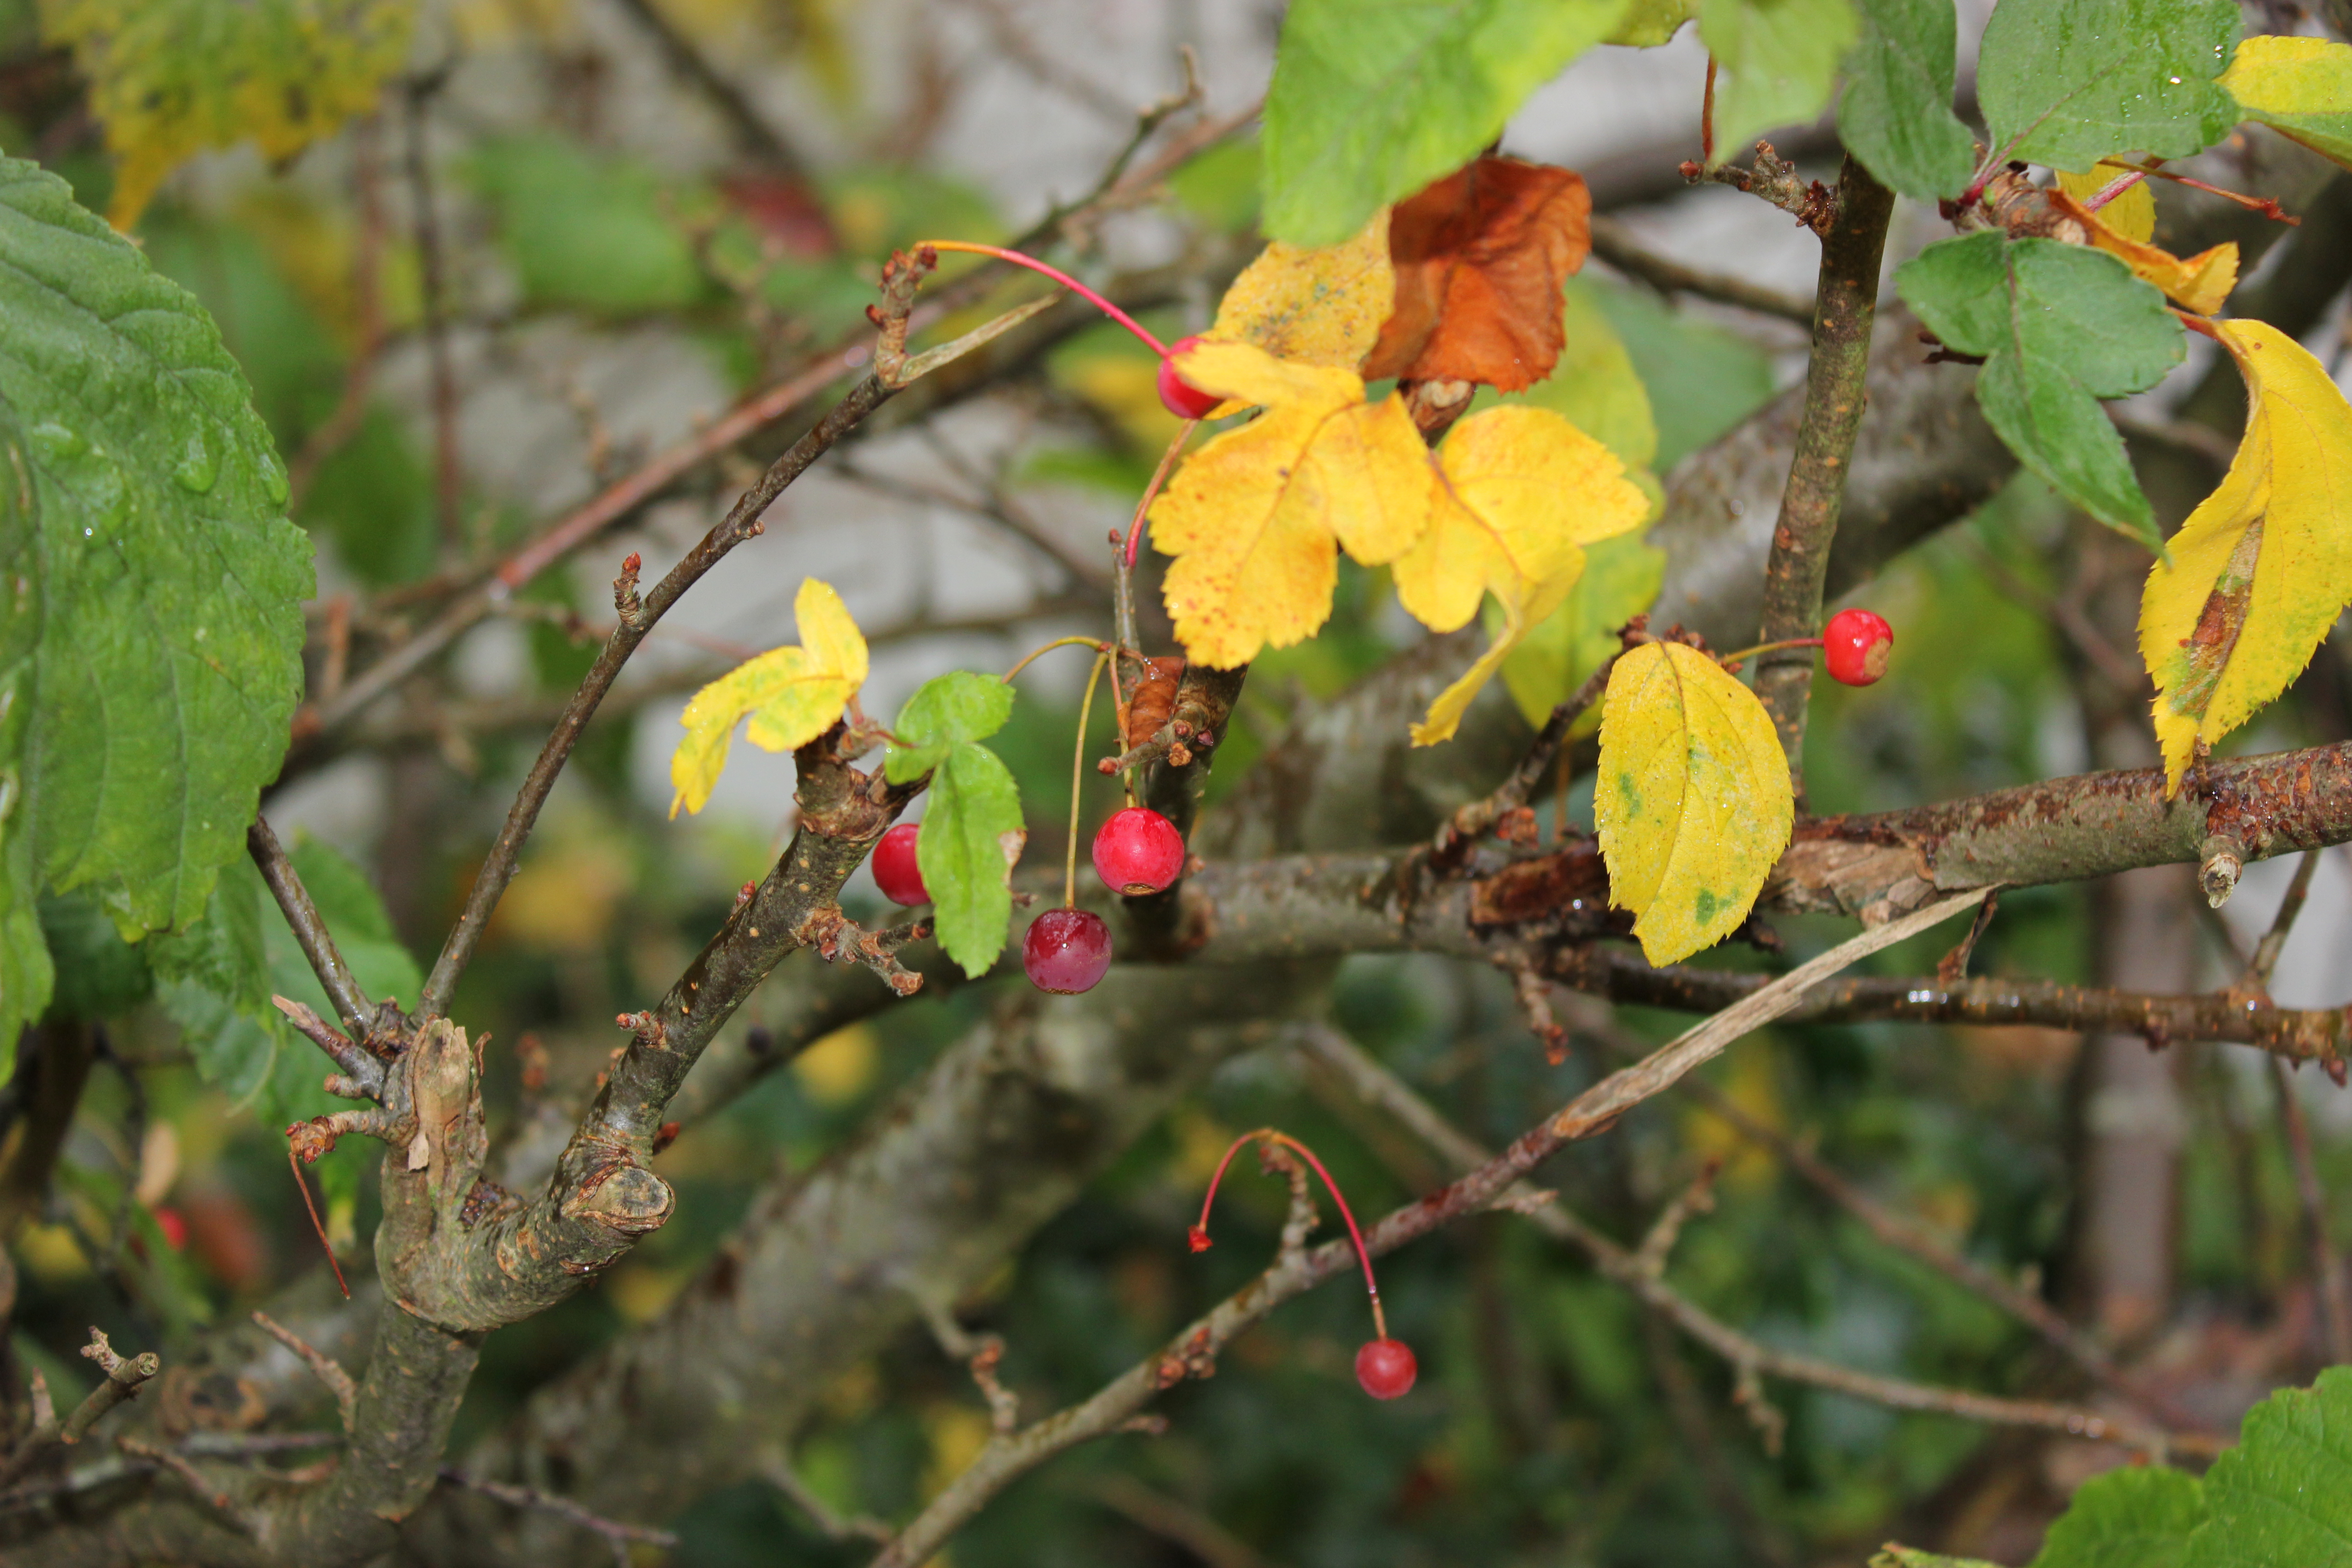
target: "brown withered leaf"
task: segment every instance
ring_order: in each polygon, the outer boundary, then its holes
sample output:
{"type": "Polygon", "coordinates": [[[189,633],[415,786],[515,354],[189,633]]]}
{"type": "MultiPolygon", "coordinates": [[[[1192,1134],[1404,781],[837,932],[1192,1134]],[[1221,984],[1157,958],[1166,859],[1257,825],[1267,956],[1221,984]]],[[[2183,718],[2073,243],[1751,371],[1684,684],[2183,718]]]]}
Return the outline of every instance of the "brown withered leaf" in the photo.
{"type": "Polygon", "coordinates": [[[1481,382],[1505,391],[1520,391],[1549,375],[1563,346],[1562,287],[1589,254],[1591,200],[1584,180],[1573,171],[1501,157],[1483,157],[1394,207],[1389,243],[1396,278],[1395,307],[1363,368],[1364,376],[1481,382]]]}
{"type": "Polygon", "coordinates": [[[1186,661],[1181,656],[1166,655],[1147,659],[1129,695],[1123,739],[1126,749],[1132,750],[1151,738],[1169,721],[1186,661]]]}

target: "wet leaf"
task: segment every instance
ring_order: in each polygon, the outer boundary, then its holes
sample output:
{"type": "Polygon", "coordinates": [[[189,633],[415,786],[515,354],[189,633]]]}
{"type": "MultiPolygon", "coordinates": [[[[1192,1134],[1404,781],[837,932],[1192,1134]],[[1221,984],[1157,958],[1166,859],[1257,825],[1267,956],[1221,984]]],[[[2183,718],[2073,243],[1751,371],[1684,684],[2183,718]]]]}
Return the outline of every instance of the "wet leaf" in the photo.
{"type": "Polygon", "coordinates": [[[725,766],[736,724],[749,715],[748,739],[770,752],[791,751],[818,738],[840,717],[844,706],[864,683],[869,664],[866,642],[835,590],[816,579],[804,579],[795,598],[795,619],[803,644],[772,649],[701,689],[688,704],[679,721],[688,732],[673,755],[671,773],[676,793],[670,813],[702,810],[725,766]]]}
{"type": "Polygon", "coordinates": [[[1627,652],[1611,672],[1603,715],[1593,809],[1601,847],[1610,874],[1612,905],[1635,912],[1634,933],[1653,966],[1675,963],[1728,936],[1745,919],[1793,827],[1793,798],[1785,756],[1770,719],[1755,695],[1706,655],[1679,644],[1653,643],[1627,652]]]}
{"type": "MultiPolygon", "coordinates": [[[[2127,239],[2145,242],[2153,238],[2156,213],[2152,182],[2143,179],[2130,186],[2096,211],[2107,229],[2127,239]]],[[[2056,176],[2057,186],[2078,202],[2086,203],[2126,172],[2112,163],[2105,162],[2084,173],[2058,171],[2056,176]]]]}
{"type": "Polygon", "coordinates": [[[2155,286],[2182,308],[2199,315],[2211,316],[2221,308],[2237,282],[2239,253],[2235,241],[2226,242],[2184,260],[2147,241],[2131,238],[2106,225],[2105,209],[2090,211],[2062,188],[2049,192],[2048,199],[2054,209],[2083,225],[2095,247],[2118,258],[2138,277],[2155,286]]]}
{"type": "Polygon", "coordinates": [[[1699,0],[1699,35],[1718,63],[1715,153],[1717,160],[1746,154],[1758,136],[1779,127],[1810,123],[1829,105],[1835,76],[1860,32],[1853,0],[1699,0]]]}
{"type": "Polygon", "coordinates": [[[2084,171],[2119,149],[2139,150],[2161,158],[2186,157],[2225,138],[2239,116],[2234,102],[2216,81],[2242,27],[2236,0],[2002,0],[1984,29],[1979,69],[1979,100],[1991,133],[1994,157],[2041,163],[2059,170],[2084,171]]]}
{"type": "Polygon", "coordinates": [[[2151,509],[2133,473],[2122,440],[2098,402],[2152,387],[2184,354],[2183,332],[2156,289],[2139,281],[2116,258],[2041,237],[2011,241],[2000,231],[1987,230],[1935,244],[1896,270],[1899,294],[1948,346],[1986,357],[1975,391],[1987,419],[2021,462],[2095,518],[2157,552],[2162,548],[2151,509]]]}
{"type": "Polygon", "coordinates": [[[1368,379],[1463,380],[1518,391],[1549,375],[1561,350],[1560,290],[1589,254],[1591,199],[1581,177],[1569,170],[1499,157],[1483,157],[1398,205],[1391,217],[1388,244],[1395,267],[1395,304],[1363,369],[1368,379]]]}
{"type": "Polygon", "coordinates": [[[1616,455],[1548,409],[1506,405],[1470,416],[1450,432],[1438,454],[1443,477],[1421,539],[1394,563],[1393,574],[1401,604],[1433,631],[1452,631],[1469,622],[1490,594],[1503,616],[1487,652],[1433,701],[1425,719],[1411,730],[1414,745],[1433,745],[1451,738],[1469,703],[1531,627],[1559,606],[1584,568],[1584,546],[1632,531],[1649,515],[1649,500],[1626,476],[1616,455]]]}
{"type": "Polygon", "coordinates": [[[1236,279],[1222,300],[1209,339],[1249,342],[1279,359],[1354,371],[1370,349],[1392,307],[1396,282],[1391,260],[1391,214],[1378,211],[1358,234],[1340,244],[1312,249],[1274,240],[1236,279]]]}
{"type": "Polygon", "coordinates": [[[2190,1535],[2186,1568],[2343,1568],[2352,1558],[2352,1366],[2323,1370],[2312,1389],[2281,1389],[2255,1406],[2243,1420],[2238,1445],[2223,1453],[2202,1480],[2208,1520],[2190,1535]]]}
{"type": "Polygon", "coordinates": [[[2238,320],[2216,324],[2249,387],[2250,412],[2242,446],[2218,489],[2195,510],[2169,542],[2169,559],[2152,567],[2143,595],[2140,626],[2141,653],[2158,689],[2153,712],[2171,793],[2200,750],[2213,745],[2280,694],[2299,675],[2352,595],[2352,410],[2322,365],[2290,335],[2258,321],[2238,320]]]}
{"type": "Polygon", "coordinates": [[[936,935],[943,951],[969,975],[977,978],[993,964],[1004,943],[1012,910],[1009,879],[1026,838],[1018,788],[1004,763],[985,746],[963,742],[951,747],[934,772],[917,841],[917,864],[934,903],[936,935]]]}
{"type": "Polygon", "coordinates": [[[375,105],[382,83],[401,68],[418,7],[410,0],[40,0],[39,10],[46,41],[70,47],[118,165],[110,218],[119,229],[134,223],[165,174],[198,152],[251,140],[268,161],[284,160],[375,105]]]}
{"type": "Polygon", "coordinates": [[[1265,226],[1270,236],[1306,246],[1333,245],[1359,230],[1375,209],[1411,194],[1473,158],[1496,138],[1529,94],[1617,26],[1628,0],[1396,0],[1370,8],[1352,0],[1294,0],[1285,17],[1265,114],[1265,226]]]}
{"type": "Polygon", "coordinates": [[[2259,121],[2340,164],[2352,168],[2352,47],[2331,39],[2264,36],[2243,40],[2220,81],[2247,118],[2259,121]]]}
{"type": "Polygon", "coordinates": [[[1953,0],[1858,0],[1862,36],[1844,66],[1849,81],[1839,108],[1839,129],[1844,143],[1874,175],[1892,189],[1922,201],[1956,197],[1965,190],[1976,163],[1974,137],[1955,113],[1957,19],[1953,0]]]}
{"type": "Polygon", "coordinates": [[[1314,634],[1329,616],[1339,547],[1364,564],[1385,564],[1411,546],[1425,526],[1434,481],[1422,440],[1398,397],[1367,405],[1360,379],[1349,370],[1284,362],[1249,344],[1206,342],[1178,357],[1180,371],[1192,386],[1265,409],[1255,420],[1209,441],[1180,468],[1150,513],[1152,544],[1175,559],[1164,580],[1165,603],[1188,657],[1220,668],[1245,664],[1264,647],[1287,647],[1314,634]]]}

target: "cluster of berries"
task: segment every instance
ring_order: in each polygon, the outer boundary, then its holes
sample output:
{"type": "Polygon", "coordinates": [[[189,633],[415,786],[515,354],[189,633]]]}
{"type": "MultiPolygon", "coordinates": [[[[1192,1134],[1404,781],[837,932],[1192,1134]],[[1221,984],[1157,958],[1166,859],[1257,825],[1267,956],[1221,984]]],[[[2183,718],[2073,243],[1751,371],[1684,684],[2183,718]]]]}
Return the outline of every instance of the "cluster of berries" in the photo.
{"type": "MultiPolygon", "coordinates": [[[[1159,892],[1172,885],[1183,868],[1187,850],[1181,834],[1166,817],[1144,806],[1129,806],[1111,815],[1098,830],[1092,847],[1093,864],[1104,883],[1115,892],[1131,896],[1159,892]]],[[[1045,910],[1032,923],[1024,941],[1024,966],[1032,983],[1049,993],[1076,994],[1090,990],[1106,973],[1114,954],[1108,923],[1091,911],[1065,907],[1045,910]]],[[[874,851],[871,863],[877,886],[895,903],[910,906],[930,901],[917,860],[918,825],[899,824],[887,831],[874,851]]]]}

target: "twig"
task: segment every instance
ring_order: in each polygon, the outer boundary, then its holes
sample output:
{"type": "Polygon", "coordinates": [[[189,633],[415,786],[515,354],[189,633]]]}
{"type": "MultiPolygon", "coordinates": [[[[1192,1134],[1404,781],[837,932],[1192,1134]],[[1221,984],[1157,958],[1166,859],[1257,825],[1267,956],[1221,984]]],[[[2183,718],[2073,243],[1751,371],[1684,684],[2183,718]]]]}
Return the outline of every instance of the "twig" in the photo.
{"type": "Polygon", "coordinates": [[[317,977],[346,1028],[354,1036],[364,1036],[374,1023],[376,1011],[338,951],[331,935],[266,818],[257,816],[247,833],[248,849],[317,977]]]}
{"type": "MultiPolygon", "coordinates": [[[[1823,227],[1815,319],[1803,409],[1766,571],[1759,642],[1770,643],[1818,636],[1826,574],[1864,403],[1864,386],[1884,247],[1895,195],[1849,154],[1842,171],[1833,222],[1823,227]]],[[[1780,736],[1801,807],[1804,799],[1802,756],[1807,704],[1816,660],[1808,649],[1788,647],[1760,656],[1753,686],[1780,736]]]]}
{"type": "Polygon", "coordinates": [[[478,1492],[511,1507],[545,1512],[562,1518],[601,1537],[611,1549],[616,1564],[627,1568],[630,1543],[646,1543],[667,1550],[677,1546],[677,1536],[667,1531],[612,1521],[571,1500],[552,1495],[528,1487],[477,1478],[455,1466],[443,1466],[437,1473],[444,1482],[478,1492]]]}
{"type": "Polygon", "coordinates": [[[336,1399],[343,1432],[352,1436],[358,1388],[348,1373],[338,1362],[260,1310],[257,1310],[250,1314],[252,1322],[299,1357],[329,1389],[336,1399]]]}
{"type": "Polygon", "coordinates": [[[114,1438],[116,1447],[126,1456],[141,1459],[171,1470],[187,1484],[199,1499],[216,1510],[235,1516],[228,1493],[215,1487],[186,1456],[124,1434],[114,1438]]]}
{"type": "Polygon", "coordinates": [[[1708,167],[1691,161],[1680,165],[1681,175],[1687,184],[1709,183],[1723,184],[1771,203],[1794,216],[1800,224],[1827,237],[1838,217],[1839,197],[1818,181],[1805,182],[1791,163],[1780,157],[1770,142],[1759,141],[1752,170],[1727,163],[1708,167]]]}
{"type": "Polygon", "coordinates": [[[1591,219],[1591,253],[1621,273],[1647,285],[1667,298],[1686,293],[1811,328],[1815,311],[1814,302],[1733,276],[1688,267],[1645,247],[1622,220],[1598,214],[1591,219]]]}
{"type": "Polygon", "coordinates": [[[113,1350],[104,1332],[92,1326],[89,1342],[79,1352],[100,1367],[106,1375],[62,1423],[58,1422],[52,1406],[47,1419],[37,1420],[0,1470],[0,1489],[5,1489],[29,1468],[49,1447],[76,1445],[103,1415],[122,1401],[135,1397],[141,1386],[161,1371],[160,1358],[152,1351],[126,1359],[113,1350]]]}
{"type": "Polygon", "coordinates": [[[1722,1165],[1719,1157],[1705,1160],[1690,1182],[1663,1209],[1632,1258],[1634,1266],[1654,1279],[1661,1279],[1683,1228],[1691,1216],[1712,1212],[1714,1205],[1713,1185],[1722,1165]]]}
{"type": "Polygon", "coordinates": [[[761,1464],[761,1476],[806,1514],[822,1533],[835,1541],[863,1539],[879,1543],[890,1541],[894,1532],[887,1523],[866,1514],[840,1515],[823,1500],[782,1455],[772,1452],[761,1464]]]}
{"type": "Polygon", "coordinates": [[[1127,1474],[1111,1474],[1097,1479],[1084,1488],[1087,1495],[1148,1531],[1177,1544],[1213,1568],[1273,1568],[1265,1557],[1206,1515],[1157,1491],[1127,1474]]]}
{"type": "Polygon", "coordinates": [[[445,552],[455,553],[461,546],[459,508],[461,480],[457,432],[457,390],[448,346],[444,291],[444,259],[427,146],[426,106],[442,84],[441,77],[412,81],[407,94],[404,130],[405,171],[411,192],[413,237],[418,252],[421,325],[426,345],[435,440],[435,491],[436,516],[445,552]]]}
{"type": "Polygon", "coordinates": [[[724,121],[742,151],[781,174],[805,179],[807,163],[736,84],[723,75],[664,13],[656,0],[616,0],[620,6],[653,38],[672,71],[694,87],[724,121]]]}
{"type": "MultiPolygon", "coordinates": [[[[1277,1306],[1357,1262],[1349,1241],[1335,1241],[1309,1251],[1279,1258],[1257,1279],[1175,1335],[1165,1346],[1086,1400],[1017,1432],[994,1436],[979,1455],[876,1559],[874,1568],[912,1568],[927,1561],[958,1528],[1013,1479],[1068,1447],[1117,1431],[1157,1393],[1210,1367],[1220,1349],[1277,1306]]],[[[1665,1046],[1638,1067],[1612,1075],[1460,1180],[1392,1213],[1365,1233],[1363,1246],[1373,1255],[1382,1255],[1466,1214],[1482,1212],[1523,1185],[1519,1178],[1570,1141],[1601,1131],[1641,1100],[1662,1091],[1678,1077],[1796,1005],[1809,986],[1874,952],[1973,906],[1981,892],[1955,898],[1857,936],[1665,1046]]],[[[2014,1412],[2013,1403],[1955,1394],[1982,1409],[2014,1412]]],[[[2110,1424],[2070,1411],[2053,1419],[2088,1419],[2095,1434],[2105,1435],[2110,1424]]]]}
{"type": "Polygon", "coordinates": [[[1614,655],[1603,661],[1567,700],[1557,705],[1512,773],[1488,795],[1459,807],[1439,829],[1430,850],[1433,867],[1441,868],[1456,862],[1471,842],[1513,811],[1520,810],[1553,766],[1575,721],[1605,692],[1616,658],[1614,655]]]}

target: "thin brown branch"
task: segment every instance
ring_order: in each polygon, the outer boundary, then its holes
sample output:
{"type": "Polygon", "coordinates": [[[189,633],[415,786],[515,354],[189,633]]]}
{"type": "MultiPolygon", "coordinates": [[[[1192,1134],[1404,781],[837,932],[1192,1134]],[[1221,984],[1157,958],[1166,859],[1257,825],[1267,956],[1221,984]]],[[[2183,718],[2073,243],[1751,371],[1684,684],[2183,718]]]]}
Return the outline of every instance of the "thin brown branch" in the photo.
{"type": "Polygon", "coordinates": [[[2291,1159],[2315,1287],[2321,1303],[2326,1352],[2331,1363],[2352,1362],[2352,1300],[2348,1300],[2342,1264],[2329,1230],[2326,1194],[2317,1168],[2311,1131],[2294,1072],[2285,1061],[2273,1056],[2271,1062],[2283,1133],[2291,1159]]]}
{"type": "Polygon", "coordinates": [[[457,429],[458,391],[449,348],[446,303],[445,259],[428,146],[427,107],[443,84],[437,76],[411,82],[405,102],[404,166],[410,192],[413,238],[418,254],[421,325],[426,349],[434,435],[436,510],[444,552],[455,556],[463,545],[459,510],[462,479],[457,429]]]}
{"type": "Polygon", "coordinates": [[[715,67],[663,11],[656,0],[617,0],[617,4],[655,42],[670,69],[696,89],[725,123],[740,151],[780,174],[805,180],[808,164],[772,122],[755,107],[746,93],[715,67]]]}
{"type": "Polygon", "coordinates": [[[5,1464],[0,1464],[0,1489],[5,1489],[53,1447],[77,1445],[110,1409],[139,1394],[141,1386],[161,1371],[160,1359],[151,1351],[126,1359],[114,1351],[104,1332],[92,1326],[89,1342],[79,1352],[106,1373],[99,1384],[61,1423],[57,1420],[52,1407],[47,1419],[37,1422],[5,1464]]]}
{"type": "Polygon", "coordinates": [[[250,1312],[252,1322],[299,1358],[335,1396],[343,1431],[348,1435],[352,1432],[358,1388],[347,1371],[336,1361],[258,1309],[250,1312]]]}
{"type": "Polygon", "coordinates": [[[213,1485],[186,1456],[124,1434],[114,1438],[116,1447],[125,1455],[168,1469],[180,1478],[199,1499],[215,1510],[234,1516],[231,1499],[226,1492],[213,1485]]]}
{"type": "Polygon", "coordinates": [[[1096,1479],[1085,1488],[1088,1496],[1146,1531],[1179,1545],[1212,1568],[1273,1568],[1265,1556],[1208,1516],[1148,1487],[1130,1476],[1114,1473],[1096,1479]]]}
{"type": "Polygon", "coordinates": [[[627,1547],[633,1543],[644,1543],[666,1550],[674,1549],[679,1542],[674,1533],[651,1527],[633,1525],[604,1518],[575,1501],[526,1487],[474,1477],[457,1466],[443,1466],[437,1473],[444,1482],[481,1493],[509,1506],[548,1513],[563,1519],[598,1536],[612,1549],[615,1563],[625,1568],[630,1560],[627,1547]]]}
{"type": "Polygon", "coordinates": [[[1645,247],[1622,220],[1598,214],[1591,221],[1591,253],[1621,273],[1647,285],[1667,298],[1686,294],[1788,321],[1809,329],[1814,324],[1814,302],[1736,277],[1688,267],[1645,247]]]}
{"type": "Polygon", "coordinates": [[[1435,836],[1431,851],[1433,863],[1442,867],[1457,862],[1471,842],[1514,812],[1521,810],[1554,766],[1573,724],[1604,694],[1616,658],[1606,658],[1567,700],[1557,705],[1511,774],[1495,791],[1457,809],[1435,836]]]}
{"type": "MultiPolygon", "coordinates": [[[[1843,163],[1833,218],[1824,228],[1804,408],[1766,569],[1760,643],[1817,637],[1828,566],[1865,403],[1864,387],[1885,236],[1895,195],[1850,154],[1843,163]]],[[[1784,647],[1759,657],[1753,688],[1779,730],[1800,804],[1804,800],[1802,752],[1808,699],[1816,662],[1811,649],[1784,647]]]]}
{"type": "Polygon", "coordinates": [[[866,1540],[879,1543],[889,1542],[894,1532],[887,1523],[866,1514],[841,1515],[831,1508],[781,1454],[771,1454],[761,1468],[762,1478],[803,1510],[822,1533],[834,1541],[866,1540]]]}
{"type": "Polygon", "coordinates": [[[354,1037],[364,1037],[374,1025],[376,1009],[337,950],[333,938],[266,818],[257,816],[247,831],[248,850],[343,1026],[354,1037]]]}
{"type": "Polygon", "coordinates": [[[1805,182],[1793,163],[1783,158],[1769,142],[1757,142],[1752,169],[1725,163],[1709,168],[1694,162],[1685,162],[1679,168],[1685,184],[1713,183],[1724,184],[1760,198],[1791,214],[1799,223],[1826,237],[1837,220],[1841,193],[1832,193],[1819,181],[1805,182]]]}

